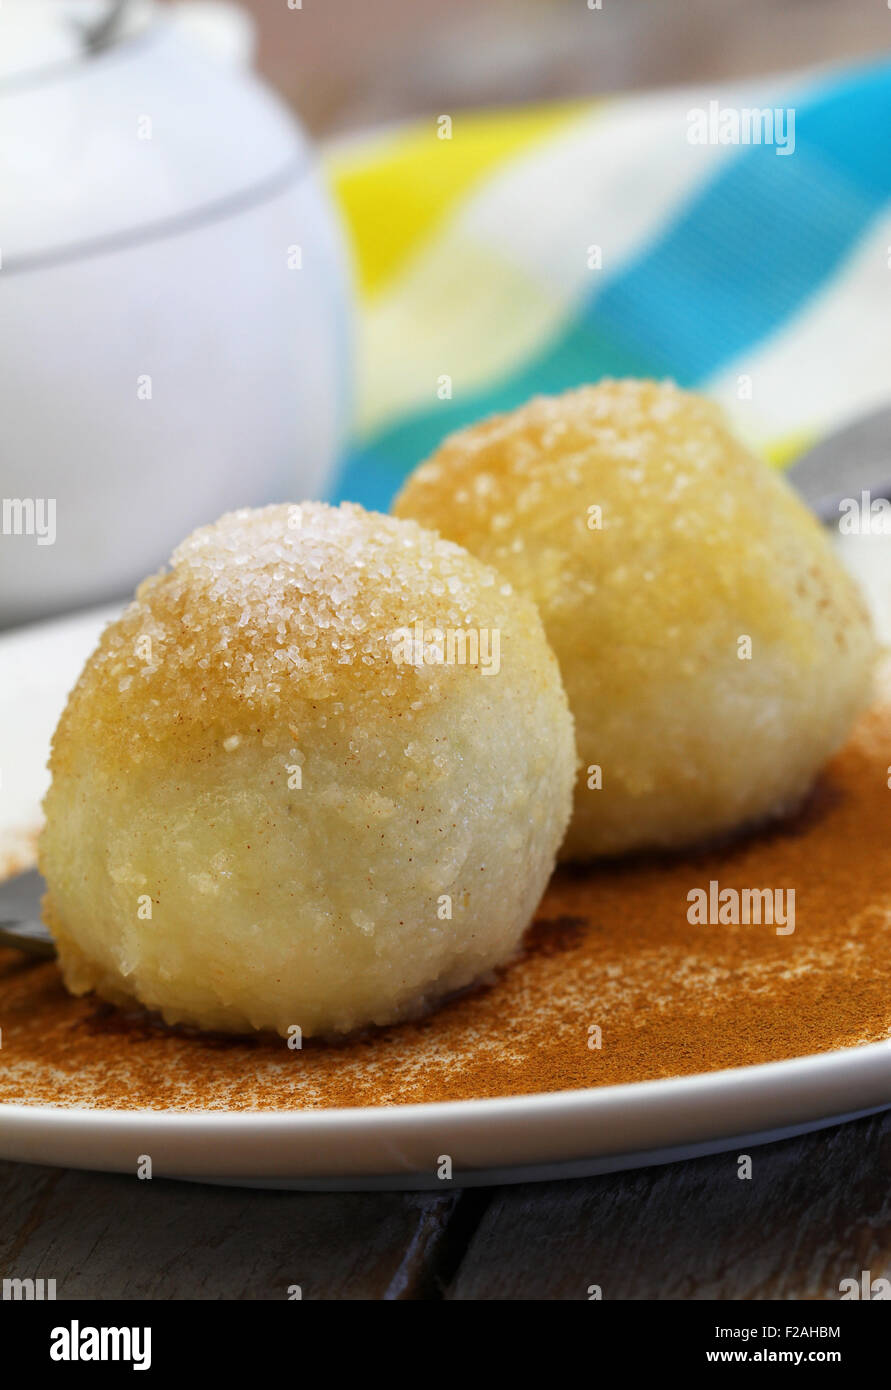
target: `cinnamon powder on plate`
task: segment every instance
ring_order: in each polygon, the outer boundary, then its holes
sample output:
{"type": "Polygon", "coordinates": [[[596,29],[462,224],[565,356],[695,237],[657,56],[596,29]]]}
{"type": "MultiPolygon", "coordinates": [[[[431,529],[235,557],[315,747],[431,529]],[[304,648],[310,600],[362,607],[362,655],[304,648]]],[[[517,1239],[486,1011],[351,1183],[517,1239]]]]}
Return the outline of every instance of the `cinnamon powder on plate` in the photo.
{"type": "Polygon", "coordinates": [[[891,684],[886,675],[884,700],[865,716],[794,819],[726,846],[680,857],[638,859],[556,875],[546,894],[520,957],[489,984],[450,1001],[427,1018],[332,1043],[310,1040],[293,1052],[281,1038],[222,1038],[169,1029],[141,1015],[124,1015],[93,999],[69,997],[53,963],[32,963],[13,950],[0,952],[0,1101],[87,1107],[257,1110],[379,1105],[526,1094],[674,1076],[789,1058],[891,1037],[891,684]],[[795,889],[795,932],[780,936],[771,924],[690,924],[687,893],[713,881],[723,889],[795,889]]]}

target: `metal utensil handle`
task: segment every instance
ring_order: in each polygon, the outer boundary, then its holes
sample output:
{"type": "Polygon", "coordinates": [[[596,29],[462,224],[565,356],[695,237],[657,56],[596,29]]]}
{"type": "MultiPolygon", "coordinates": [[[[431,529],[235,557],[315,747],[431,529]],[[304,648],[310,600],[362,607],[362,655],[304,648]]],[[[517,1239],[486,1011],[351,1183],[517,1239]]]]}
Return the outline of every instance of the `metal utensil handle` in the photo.
{"type": "Polygon", "coordinates": [[[130,8],[131,0],[110,0],[104,15],[95,23],[86,27],[85,31],[87,47],[90,52],[97,52],[113,41],[121,20],[126,9],[130,8]]]}
{"type": "Polygon", "coordinates": [[[52,959],[56,954],[54,942],[50,934],[40,921],[31,922],[0,922],[0,947],[12,947],[34,957],[42,959],[52,959]]]}

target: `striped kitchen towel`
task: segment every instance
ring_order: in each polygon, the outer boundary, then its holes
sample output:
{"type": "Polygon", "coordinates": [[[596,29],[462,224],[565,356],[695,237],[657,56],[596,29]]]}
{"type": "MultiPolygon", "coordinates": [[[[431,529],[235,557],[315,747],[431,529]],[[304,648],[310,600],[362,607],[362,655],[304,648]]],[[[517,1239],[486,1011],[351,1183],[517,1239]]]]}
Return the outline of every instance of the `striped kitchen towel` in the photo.
{"type": "Polygon", "coordinates": [[[520,403],[536,392],[555,392],[608,375],[666,376],[720,400],[753,446],[779,465],[850,417],[891,399],[891,59],[863,66],[712,91],[690,90],[518,111],[444,116],[362,136],[328,150],[326,166],[353,242],[358,298],[356,432],[335,493],[385,510],[405,474],[455,428],[520,403]]]}

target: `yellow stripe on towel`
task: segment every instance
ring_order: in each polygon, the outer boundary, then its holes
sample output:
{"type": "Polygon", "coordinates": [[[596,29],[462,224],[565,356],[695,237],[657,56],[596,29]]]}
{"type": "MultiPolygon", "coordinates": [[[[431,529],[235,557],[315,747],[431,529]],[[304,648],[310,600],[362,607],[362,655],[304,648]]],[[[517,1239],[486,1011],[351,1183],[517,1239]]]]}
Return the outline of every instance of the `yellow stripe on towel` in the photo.
{"type": "Polygon", "coordinates": [[[439,139],[436,117],[390,132],[346,143],[329,151],[326,170],[352,237],[360,295],[367,298],[382,290],[470,189],[496,167],[591,110],[590,103],[578,102],[493,112],[455,114],[451,139],[439,139]]]}

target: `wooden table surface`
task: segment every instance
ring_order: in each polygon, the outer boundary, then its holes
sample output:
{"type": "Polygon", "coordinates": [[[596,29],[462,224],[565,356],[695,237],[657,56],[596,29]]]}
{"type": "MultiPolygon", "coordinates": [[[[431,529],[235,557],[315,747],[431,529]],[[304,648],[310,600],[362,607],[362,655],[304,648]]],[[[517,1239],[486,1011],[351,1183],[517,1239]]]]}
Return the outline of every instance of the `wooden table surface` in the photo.
{"type": "Polygon", "coordinates": [[[253,13],[258,29],[260,68],[316,135],[325,136],[381,123],[463,109],[581,97],[675,85],[712,83],[874,56],[891,48],[891,11],[884,0],[660,0],[602,0],[600,9],[590,9],[586,0],[408,0],[304,0],[300,8],[264,0],[241,0],[253,13]]]}
{"type": "Polygon", "coordinates": [[[391,1300],[587,1299],[589,1286],[600,1285],[604,1299],[837,1299],[843,1278],[891,1277],[891,1112],[751,1150],[752,1177],[740,1179],[736,1152],[597,1178],[427,1193],[328,1194],[251,1190],[0,1163],[0,1277],[55,1278],[58,1299],[288,1299],[290,1286],[299,1285],[304,1299],[391,1300]]]}

